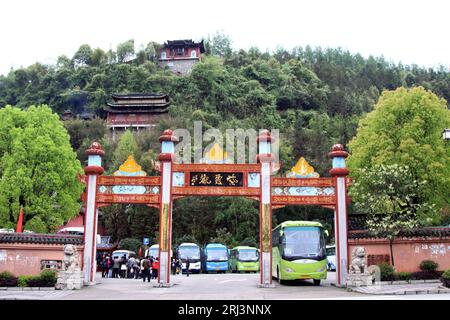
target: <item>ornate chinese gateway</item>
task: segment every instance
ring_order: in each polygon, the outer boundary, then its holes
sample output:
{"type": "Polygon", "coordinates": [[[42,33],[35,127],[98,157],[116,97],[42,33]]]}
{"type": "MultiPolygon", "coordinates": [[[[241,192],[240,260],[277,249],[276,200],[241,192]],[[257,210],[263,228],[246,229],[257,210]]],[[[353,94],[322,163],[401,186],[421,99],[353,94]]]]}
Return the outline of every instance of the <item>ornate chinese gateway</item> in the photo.
{"type": "Polygon", "coordinates": [[[351,181],[347,176],[349,172],[345,165],[345,159],[348,155],[341,145],[334,145],[328,156],[334,161],[330,173],[331,177],[321,178],[302,157],[285,177],[273,177],[274,159],[271,153],[271,143],[273,138],[267,130],[262,130],[257,140],[258,146],[257,164],[231,164],[226,153],[216,144],[205,154],[202,163],[186,164],[175,163],[175,144],[178,140],[171,130],[166,130],[159,139],[161,143],[161,152],[158,157],[161,176],[147,176],[131,155],[113,176],[102,176],[104,170],[101,164],[101,159],[104,154],[100,144],[94,142],[86,152],[88,156],[88,165],[85,169],[86,192],[83,197],[86,207],[84,262],[83,272],[85,284],[95,283],[95,259],[96,243],[95,238],[99,207],[117,203],[137,203],[160,208],[159,237],[159,251],[160,271],[158,275],[158,285],[162,287],[170,286],[170,260],[172,229],[172,204],[175,199],[188,196],[243,196],[260,202],[260,287],[272,287],[272,208],[288,205],[319,205],[334,209],[337,269],[336,285],[345,284],[347,269],[347,186],[351,181]]]}

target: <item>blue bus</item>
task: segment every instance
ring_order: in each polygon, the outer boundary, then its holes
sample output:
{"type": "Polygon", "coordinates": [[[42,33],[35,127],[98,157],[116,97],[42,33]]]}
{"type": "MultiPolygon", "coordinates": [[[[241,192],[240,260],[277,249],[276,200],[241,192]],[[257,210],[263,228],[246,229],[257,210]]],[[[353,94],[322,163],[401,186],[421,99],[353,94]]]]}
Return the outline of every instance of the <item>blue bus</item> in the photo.
{"type": "Polygon", "coordinates": [[[229,251],[225,245],[217,243],[212,243],[206,245],[203,250],[202,263],[203,272],[207,273],[211,271],[214,271],[218,273],[224,273],[229,270],[229,251]]]}

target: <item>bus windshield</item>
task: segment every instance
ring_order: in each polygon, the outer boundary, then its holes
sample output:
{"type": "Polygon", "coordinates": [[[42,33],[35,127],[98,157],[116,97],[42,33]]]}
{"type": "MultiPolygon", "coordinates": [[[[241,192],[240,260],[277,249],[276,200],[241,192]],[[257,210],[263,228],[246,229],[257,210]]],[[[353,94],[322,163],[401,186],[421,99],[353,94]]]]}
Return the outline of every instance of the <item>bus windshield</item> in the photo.
{"type": "Polygon", "coordinates": [[[178,252],[179,250],[179,258],[184,259],[185,259],[188,257],[191,259],[200,259],[200,252],[199,247],[193,246],[182,246],[184,247],[179,247],[178,252]]]}
{"type": "Polygon", "coordinates": [[[284,229],[283,242],[283,253],[286,258],[305,257],[312,257],[319,256],[324,254],[324,249],[325,245],[321,230],[319,227],[287,227],[284,229]]]}
{"type": "Polygon", "coordinates": [[[157,258],[159,254],[159,248],[150,248],[149,251],[149,255],[155,258],[157,258]]]}
{"type": "Polygon", "coordinates": [[[241,261],[258,261],[259,255],[258,256],[258,251],[253,249],[242,249],[244,250],[239,250],[238,255],[238,259],[241,261]]]}
{"type": "Polygon", "coordinates": [[[228,259],[228,250],[225,248],[208,248],[207,251],[207,261],[227,261],[228,259]]]}

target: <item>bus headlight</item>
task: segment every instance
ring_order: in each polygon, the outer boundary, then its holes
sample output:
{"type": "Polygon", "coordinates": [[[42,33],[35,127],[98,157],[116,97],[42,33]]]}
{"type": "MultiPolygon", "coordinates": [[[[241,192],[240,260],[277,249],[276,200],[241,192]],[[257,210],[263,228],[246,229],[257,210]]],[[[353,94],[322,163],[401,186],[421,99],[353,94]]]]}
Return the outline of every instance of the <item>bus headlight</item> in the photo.
{"type": "Polygon", "coordinates": [[[294,271],[294,270],[288,267],[286,267],[285,270],[286,272],[290,272],[289,273],[294,271]]]}
{"type": "Polygon", "coordinates": [[[325,269],[325,267],[322,267],[318,269],[317,268],[316,272],[323,272],[325,269]]]}

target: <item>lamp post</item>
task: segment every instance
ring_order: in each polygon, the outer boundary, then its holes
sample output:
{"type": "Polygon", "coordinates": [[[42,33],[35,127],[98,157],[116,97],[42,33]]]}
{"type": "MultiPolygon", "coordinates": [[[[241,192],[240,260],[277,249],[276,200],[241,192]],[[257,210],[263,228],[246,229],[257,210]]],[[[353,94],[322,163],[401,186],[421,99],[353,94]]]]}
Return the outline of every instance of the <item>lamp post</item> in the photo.
{"type": "Polygon", "coordinates": [[[271,193],[271,171],[273,160],[273,156],[271,152],[271,146],[272,138],[268,130],[263,130],[258,137],[259,152],[256,159],[261,163],[260,182],[261,191],[260,210],[260,282],[259,287],[273,287],[272,280],[272,236],[271,232],[272,228],[272,216],[271,193]]]}
{"type": "Polygon", "coordinates": [[[160,214],[159,237],[159,259],[160,266],[158,274],[158,282],[157,287],[170,287],[170,261],[172,226],[172,196],[171,192],[172,184],[172,163],[175,159],[174,148],[174,143],[178,141],[178,138],[174,135],[172,130],[165,130],[159,140],[161,144],[161,152],[158,157],[158,160],[161,161],[161,193],[160,214]]]}
{"type": "Polygon", "coordinates": [[[88,165],[84,169],[87,179],[85,223],[84,226],[84,241],[83,264],[83,273],[84,283],[87,285],[91,285],[95,284],[96,264],[96,242],[98,215],[98,210],[96,200],[97,184],[98,176],[104,172],[104,168],[102,166],[102,158],[105,154],[101,145],[97,142],[93,142],[88,150],[85,152],[88,156],[88,165]]]}

